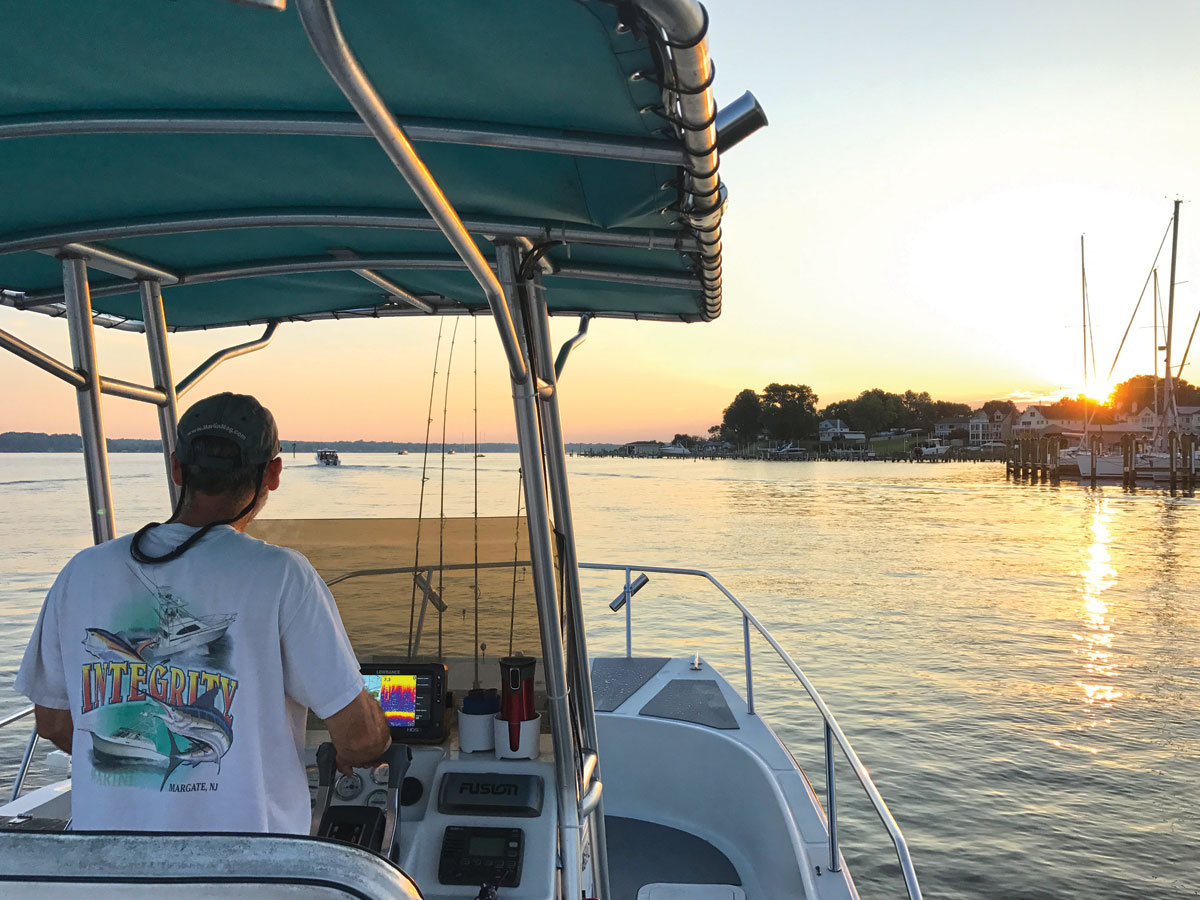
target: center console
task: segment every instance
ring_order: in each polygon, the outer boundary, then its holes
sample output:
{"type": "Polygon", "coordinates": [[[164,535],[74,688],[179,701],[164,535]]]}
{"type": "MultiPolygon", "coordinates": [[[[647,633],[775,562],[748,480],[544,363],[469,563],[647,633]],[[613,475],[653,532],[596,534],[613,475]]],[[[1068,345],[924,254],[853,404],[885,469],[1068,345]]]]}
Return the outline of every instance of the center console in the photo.
{"type": "Polygon", "coordinates": [[[554,780],[551,743],[547,737],[534,759],[501,759],[493,751],[461,752],[447,711],[453,708],[446,691],[447,675],[444,665],[363,665],[364,687],[381,702],[389,721],[397,757],[383,764],[342,776],[313,755],[319,774],[314,809],[315,826],[325,836],[365,846],[391,858],[419,885],[426,899],[475,898],[484,884],[496,886],[500,900],[554,896],[557,880],[557,806],[552,795],[554,780]],[[325,785],[324,769],[332,771],[325,785]]]}

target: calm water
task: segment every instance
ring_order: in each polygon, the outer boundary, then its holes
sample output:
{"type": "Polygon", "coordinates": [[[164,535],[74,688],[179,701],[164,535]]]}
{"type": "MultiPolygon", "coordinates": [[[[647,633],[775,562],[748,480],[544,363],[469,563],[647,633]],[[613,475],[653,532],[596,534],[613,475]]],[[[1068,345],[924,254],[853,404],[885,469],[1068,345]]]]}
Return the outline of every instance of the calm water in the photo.
{"type": "MultiPolygon", "coordinates": [[[[585,560],[706,567],[751,606],[816,683],[854,743],[906,833],[927,898],[1200,898],[1200,722],[1200,506],[1156,492],[1007,485],[999,466],[862,463],[760,463],[572,459],[571,467],[581,554],[585,560]]],[[[8,687],[43,595],[69,554],[90,541],[79,455],[0,455],[0,713],[23,704],[8,687]]],[[[341,469],[318,469],[308,457],[288,461],[284,485],[267,508],[268,517],[413,516],[417,510],[420,456],[346,455],[341,469]]],[[[702,653],[741,684],[741,622],[721,597],[683,579],[656,578],[634,599],[635,652],[702,653]]],[[[820,722],[763,643],[755,655],[756,700],[817,784],[823,784],[820,722]]],[[[842,844],[864,898],[902,896],[889,846],[853,779],[839,780],[842,844]]],[[[112,460],[118,526],[126,531],[163,514],[166,494],[158,456],[116,455],[112,460]]],[[[623,617],[607,611],[621,578],[585,575],[589,631],[594,652],[623,651],[623,617]]],[[[516,457],[501,454],[480,459],[480,515],[513,515],[517,502],[516,457]]],[[[470,516],[474,502],[469,454],[447,457],[446,514],[470,516]]],[[[426,514],[438,512],[439,473],[427,486],[426,514]]],[[[7,756],[24,736],[0,733],[7,756]]]]}

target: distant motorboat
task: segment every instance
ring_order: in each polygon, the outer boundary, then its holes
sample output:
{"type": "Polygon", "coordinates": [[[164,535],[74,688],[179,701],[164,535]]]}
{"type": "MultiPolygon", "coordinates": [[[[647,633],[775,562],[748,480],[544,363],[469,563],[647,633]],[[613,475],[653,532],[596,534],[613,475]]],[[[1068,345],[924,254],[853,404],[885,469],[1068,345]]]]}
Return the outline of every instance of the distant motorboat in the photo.
{"type": "Polygon", "coordinates": [[[340,460],[337,451],[330,449],[321,449],[316,452],[316,461],[318,465],[325,466],[340,466],[340,460]]]}
{"type": "Polygon", "coordinates": [[[688,457],[692,456],[692,452],[686,447],[676,444],[670,444],[661,448],[660,454],[665,457],[688,457]]]}

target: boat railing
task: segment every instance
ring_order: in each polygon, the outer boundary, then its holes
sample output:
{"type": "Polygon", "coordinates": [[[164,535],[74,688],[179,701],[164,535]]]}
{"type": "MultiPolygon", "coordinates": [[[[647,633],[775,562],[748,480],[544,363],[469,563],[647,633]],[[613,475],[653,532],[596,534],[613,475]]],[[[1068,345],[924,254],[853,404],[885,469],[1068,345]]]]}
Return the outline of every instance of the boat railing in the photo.
{"type": "Polygon", "coordinates": [[[624,572],[625,588],[609,606],[615,611],[625,607],[626,657],[632,656],[632,598],[647,582],[645,573],[696,577],[706,580],[726,597],[742,614],[747,708],[750,715],[755,715],[751,639],[752,627],[762,636],[804,688],[823,720],[829,840],[829,870],[838,872],[841,868],[837,828],[837,797],[835,781],[834,743],[840,748],[885,829],[895,849],[909,899],[919,900],[922,896],[906,842],[898,825],[852,745],[814,685],[768,630],[731,591],[706,570],[684,568],[598,563],[579,563],[580,569],[624,572]]]}
{"type": "MultiPolygon", "coordinates": [[[[19,797],[30,766],[33,754],[39,740],[39,736],[35,728],[31,732],[17,773],[10,794],[8,802],[15,801],[19,797]]],[[[34,713],[35,708],[32,704],[0,719],[0,729],[24,719],[34,713]]]]}

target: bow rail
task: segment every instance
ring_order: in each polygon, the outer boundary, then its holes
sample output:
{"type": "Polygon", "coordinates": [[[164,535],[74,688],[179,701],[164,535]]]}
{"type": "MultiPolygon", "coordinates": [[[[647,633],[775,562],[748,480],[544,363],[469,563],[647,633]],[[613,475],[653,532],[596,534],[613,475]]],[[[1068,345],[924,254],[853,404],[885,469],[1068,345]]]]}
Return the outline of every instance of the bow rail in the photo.
{"type": "Polygon", "coordinates": [[[921,900],[922,895],[904,836],[864,765],[814,685],[768,630],[731,591],[707,571],[687,568],[580,562],[579,569],[624,572],[626,586],[611,606],[616,612],[623,604],[626,614],[626,657],[632,656],[632,596],[646,581],[640,577],[647,573],[696,577],[706,580],[727,598],[742,614],[746,683],[747,711],[754,716],[753,681],[750,635],[751,626],[763,637],[804,688],[824,722],[825,766],[827,794],[829,839],[829,870],[838,872],[841,866],[837,830],[837,798],[834,774],[834,743],[840,748],[884,827],[895,849],[908,896],[912,900],[921,900]]]}

